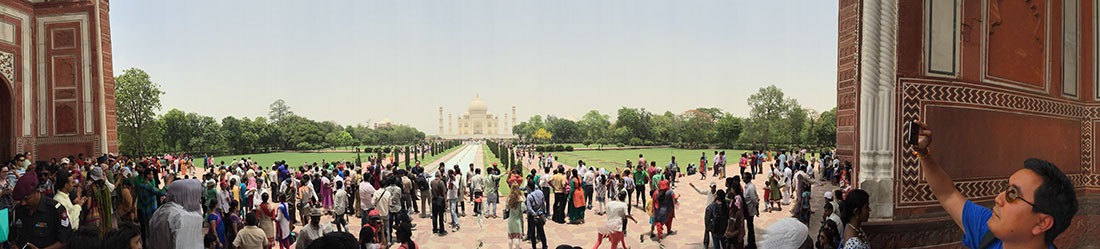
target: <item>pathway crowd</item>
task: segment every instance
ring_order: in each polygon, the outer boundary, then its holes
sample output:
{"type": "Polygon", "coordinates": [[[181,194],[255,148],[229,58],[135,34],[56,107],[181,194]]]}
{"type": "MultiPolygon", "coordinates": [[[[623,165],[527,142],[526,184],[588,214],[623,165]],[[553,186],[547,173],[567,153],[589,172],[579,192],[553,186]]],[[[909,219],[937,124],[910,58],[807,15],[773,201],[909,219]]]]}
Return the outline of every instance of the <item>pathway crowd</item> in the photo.
{"type": "MultiPolygon", "coordinates": [[[[265,167],[246,157],[223,163],[182,154],[139,158],[78,155],[38,162],[29,154],[19,154],[1,169],[0,215],[9,211],[9,232],[2,248],[249,248],[419,248],[414,235],[417,220],[430,220],[432,233],[440,237],[474,226],[483,228],[485,219],[504,219],[508,229],[494,232],[507,239],[509,248],[582,248],[600,248],[605,239],[612,249],[637,245],[659,246],[670,236],[701,236],[703,248],[871,248],[862,226],[870,217],[869,193],[851,187],[852,163],[839,160],[831,151],[815,155],[804,150],[779,152],[750,152],[728,156],[725,151],[703,152],[696,163],[693,158],[683,170],[674,156],[664,164],[640,155],[614,168],[594,168],[579,160],[574,166],[561,163],[554,155],[530,151],[531,146],[519,146],[517,153],[525,167],[505,168],[438,164],[401,167],[389,160],[371,157],[363,164],[344,161],[324,161],[292,167],[283,161],[265,167]],[[591,244],[565,244],[547,239],[547,222],[571,225],[598,222],[596,233],[575,235],[594,238],[591,244]],[[702,230],[680,235],[673,226],[682,213],[703,213],[702,230]],[[702,210],[680,210],[681,193],[707,196],[702,210]],[[760,213],[788,212],[765,228],[756,227],[760,213]],[[722,179],[702,189],[689,182],[690,192],[682,184],[693,177],[722,179]],[[648,232],[637,234],[638,243],[633,243],[627,228],[648,225],[648,232]]],[[[1011,201],[1024,199],[1017,189],[1011,201]]]]}

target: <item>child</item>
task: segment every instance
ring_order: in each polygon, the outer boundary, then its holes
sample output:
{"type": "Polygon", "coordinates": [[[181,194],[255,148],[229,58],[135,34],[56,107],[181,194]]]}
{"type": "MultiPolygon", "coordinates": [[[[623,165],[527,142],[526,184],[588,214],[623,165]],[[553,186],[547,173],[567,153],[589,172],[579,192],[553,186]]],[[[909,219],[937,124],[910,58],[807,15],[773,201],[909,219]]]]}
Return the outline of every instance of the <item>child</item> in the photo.
{"type": "Polygon", "coordinates": [[[597,204],[595,213],[598,215],[604,215],[606,208],[607,183],[606,175],[601,174],[597,177],[594,192],[597,204]]]}

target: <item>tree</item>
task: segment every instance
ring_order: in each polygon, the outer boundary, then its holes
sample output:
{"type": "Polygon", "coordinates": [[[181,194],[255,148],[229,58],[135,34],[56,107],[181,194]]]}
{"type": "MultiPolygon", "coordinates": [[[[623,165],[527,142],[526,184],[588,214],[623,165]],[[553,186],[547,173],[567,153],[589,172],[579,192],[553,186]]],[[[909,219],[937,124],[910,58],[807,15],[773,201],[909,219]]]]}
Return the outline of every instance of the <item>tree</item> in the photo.
{"type": "Polygon", "coordinates": [[[549,140],[552,138],[552,134],[546,130],[544,129],[538,129],[533,136],[534,139],[538,139],[549,140]]]}
{"type": "Polygon", "coordinates": [[[748,103],[751,108],[750,115],[750,133],[755,133],[759,135],[765,150],[769,149],[769,144],[773,138],[773,132],[782,128],[783,124],[781,122],[784,117],[787,117],[791,109],[792,104],[797,105],[793,99],[785,99],[782,91],[774,85],[767,86],[769,87],[760,88],[758,92],[751,95],[748,99],[748,103]]]}
{"type": "Polygon", "coordinates": [[[582,117],[578,124],[581,133],[584,138],[588,140],[597,140],[603,136],[610,126],[609,115],[602,114],[596,110],[591,110],[582,117]]]}
{"type": "Polygon", "coordinates": [[[577,137],[581,135],[580,129],[576,123],[576,122],[566,119],[558,118],[552,116],[548,116],[547,129],[551,134],[554,134],[554,142],[570,142],[575,141],[577,137]]]}
{"type": "Polygon", "coordinates": [[[351,145],[354,141],[354,140],[349,132],[341,130],[339,131],[335,131],[327,133],[325,138],[328,145],[333,146],[342,146],[351,145]]]}
{"type": "Polygon", "coordinates": [[[689,110],[679,116],[679,137],[682,138],[682,141],[690,144],[697,145],[706,143],[710,138],[715,137],[716,132],[714,120],[710,114],[696,110],[689,110]]]}
{"type": "Polygon", "coordinates": [[[723,115],[722,119],[719,119],[716,125],[716,129],[717,133],[715,142],[719,143],[722,147],[731,148],[734,142],[738,141],[740,139],[741,133],[744,128],[743,120],[741,118],[730,115],[723,115]]]}
{"type": "Polygon", "coordinates": [[[624,139],[634,138],[638,138],[641,140],[653,140],[652,125],[650,121],[653,115],[644,109],[622,107],[618,111],[617,122],[614,124],[619,127],[628,127],[631,131],[630,137],[624,139]]]}
{"type": "Polygon", "coordinates": [[[283,99],[279,99],[269,105],[270,110],[268,116],[271,121],[277,124],[282,124],[282,122],[285,118],[294,114],[290,109],[290,108],[283,99]]]}
{"type": "Polygon", "coordinates": [[[126,153],[144,155],[145,151],[146,125],[155,119],[155,112],[161,109],[160,96],[165,93],[159,89],[159,85],[151,81],[151,77],[141,69],[131,68],[124,71],[122,75],[116,77],[115,83],[116,113],[120,139],[120,147],[127,149],[126,153]]]}

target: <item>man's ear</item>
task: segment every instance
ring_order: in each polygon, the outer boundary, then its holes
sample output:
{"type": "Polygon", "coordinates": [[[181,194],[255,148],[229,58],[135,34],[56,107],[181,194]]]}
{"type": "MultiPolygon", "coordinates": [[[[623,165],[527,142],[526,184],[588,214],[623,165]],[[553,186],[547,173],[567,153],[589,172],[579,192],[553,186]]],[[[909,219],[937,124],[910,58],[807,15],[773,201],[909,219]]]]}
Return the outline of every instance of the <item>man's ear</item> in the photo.
{"type": "Polygon", "coordinates": [[[1053,216],[1046,214],[1040,214],[1040,218],[1035,225],[1032,230],[1033,235],[1039,235],[1049,230],[1053,227],[1054,221],[1053,216]]]}

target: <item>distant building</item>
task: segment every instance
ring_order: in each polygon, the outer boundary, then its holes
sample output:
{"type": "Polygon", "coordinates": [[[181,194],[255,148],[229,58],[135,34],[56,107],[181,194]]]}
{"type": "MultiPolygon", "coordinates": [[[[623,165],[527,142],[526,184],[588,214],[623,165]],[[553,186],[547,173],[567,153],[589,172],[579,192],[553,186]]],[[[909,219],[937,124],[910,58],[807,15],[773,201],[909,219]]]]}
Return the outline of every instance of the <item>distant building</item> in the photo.
{"type": "Polygon", "coordinates": [[[392,128],[394,125],[390,119],[388,118],[384,118],[383,120],[374,124],[374,129],[377,129],[381,127],[386,128],[392,128]]]}
{"type": "MultiPolygon", "coordinates": [[[[468,111],[458,117],[456,124],[457,126],[457,132],[453,134],[443,134],[439,135],[444,138],[511,138],[515,136],[501,131],[500,118],[488,112],[487,104],[477,96],[468,106],[468,111]]],[[[442,122],[442,108],[440,108],[440,121],[442,122]]],[[[507,119],[505,119],[505,127],[507,126],[507,119]]],[[[442,123],[439,130],[442,132],[442,123]]],[[[451,125],[449,119],[447,125],[451,125]]],[[[448,129],[449,132],[455,129],[448,129]]],[[[514,106],[513,108],[513,117],[514,115],[514,106]]],[[[503,131],[509,130],[505,128],[503,131]]]]}

